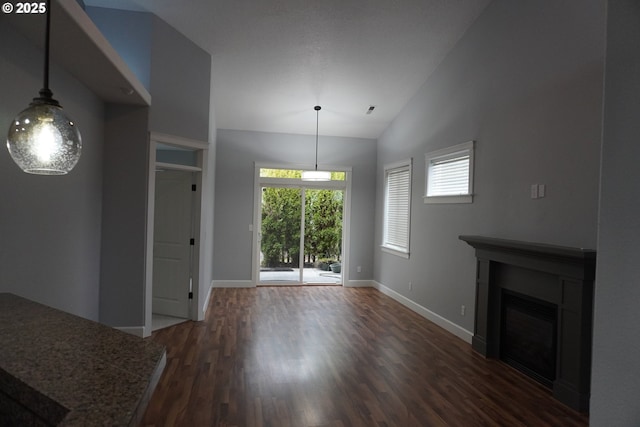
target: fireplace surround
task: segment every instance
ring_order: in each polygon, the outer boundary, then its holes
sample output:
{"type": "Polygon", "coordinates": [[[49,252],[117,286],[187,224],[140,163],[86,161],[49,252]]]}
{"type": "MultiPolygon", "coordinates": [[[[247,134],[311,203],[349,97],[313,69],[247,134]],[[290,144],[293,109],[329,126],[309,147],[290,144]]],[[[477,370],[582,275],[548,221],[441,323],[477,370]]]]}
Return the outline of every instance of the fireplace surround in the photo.
{"type": "Polygon", "coordinates": [[[592,250],[477,236],[458,236],[475,249],[477,261],[475,322],[472,348],[488,358],[503,358],[503,344],[505,316],[504,302],[512,295],[538,302],[555,310],[555,373],[551,372],[548,383],[556,399],[579,411],[588,412],[590,388],[591,344],[596,251],[592,250]]]}

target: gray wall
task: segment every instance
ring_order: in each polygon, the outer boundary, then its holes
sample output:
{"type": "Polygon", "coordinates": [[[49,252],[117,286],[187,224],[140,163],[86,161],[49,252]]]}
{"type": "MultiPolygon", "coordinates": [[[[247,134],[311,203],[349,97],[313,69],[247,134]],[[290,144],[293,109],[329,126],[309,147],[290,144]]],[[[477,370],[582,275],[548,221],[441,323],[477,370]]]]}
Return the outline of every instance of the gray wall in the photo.
{"type": "MultiPolygon", "coordinates": [[[[102,181],[103,118],[104,108],[102,102],[71,76],[52,64],[50,83],[55,98],[59,100],[67,112],[79,125],[83,142],[82,156],[75,168],[67,176],[50,177],[25,174],[15,165],[4,145],[0,149],[0,292],[11,292],[74,314],[94,320],[98,320],[102,181]]],[[[42,52],[34,47],[3,21],[0,26],[0,133],[4,139],[10,123],[17,113],[26,108],[42,86],[42,52]]]]}
{"type": "Polygon", "coordinates": [[[150,90],[151,78],[151,56],[153,15],[145,12],[135,12],[104,8],[92,7],[87,7],[85,11],[133,72],[147,90],[150,90]]]}
{"type": "Polygon", "coordinates": [[[637,164],[640,157],[640,20],[640,4],[635,0],[617,0],[608,2],[606,72],[599,235],[596,291],[595,295],[594,334],[590,420],[591,426],[640,426],[640,407],[637,400],[640,395],[640,355],[638,303],[640,299],[640,249],[637,242],[640,237],[640,169],[637,164]]]}
{"type": "Polygon", "coordinates": [[[141,107],[114,105],[109,104],[107,108],[105,118],[104,180],[100,296],[100,321],[111,326],[124,327],[144,325],[145,253],[146,237],[148,161],[148,127],[149,107],[141,107]]]}
{"type": "Polygon", "coordinates": [[[95,7],[87,7],[87,13],[109,42],[150,92],[152,99],[150,130],[152,131],[205,141],[209,140],[209,91],[211,75],[211,59],[210,55],[161,19],[150,13],[129,11],[95,7]]]}
{"type": "MultiPolygon", "coordinates": [[[[146,209],[148,171],[148,131],[163,133],[203,141],[209,141],[211,56],[159,18],[147,13],[88,7],[89,15],[112,45],[134,71],[142,70],[140,79],[147,78],[153,105],[148,109],[124,108],[109,105],[107,121],[108,142],[105,154],[105,223],[103,227],[102,280],[100,308],[100,320],[112,326],[134,327],[144,325],[146,209]]],[[[200,283],[200,294],[204,298],[210,281],[211,257],[205,260],[205,283],[200,283]]],[[[206,241],[202,243],[205,253],[211,254],[212,233],[208,233],[206,241]]],[[[213,177],[211,172],[207,185],[211,188],[213,177]]],[[[206,196],[205,204],[212,204],[211,196],[206,196]]],[[[213,219],[205,218],[205,223],[210,223],[213,219]]]]}
{"type": "MultiPolygon", "coordinates": [[[[314,165],[315,135],[298,135],[227,130],[218,130],[215,200],[214,280],[251,280],[252,234],[247,226],[253,223],[254,162],[272,164],[289,163],[314,165]]],[[[373,266],[372,260],[375,188],[376,144],[374,140],[320,136],[318,157],[320,165],[353,167],[352,192],[352,207],[350,266],[349,276],[351,280],[364,280],[372,278],[373,266]],[[358,265],[362,266],[362,273],[355,272],[358,265]]]]}
{"type": "MultiPolygon", "coordinates": [[[[205,303],[205,299],[208,295],[212,285],[213,275],[213,267],[214,223],[215,199],[217,144],[217,132],[215,118],[214,101],[211,95],[212,84],[210,84],[209,127],[209,146],[208,155],[205,160],[207,167],[207,176],[203,177],[203,193],[202,201],[204,208],[204,216],[201,220],[201,226],[204,230],[205,237],[205,241],[201,246],[200,261],[200,265],[204,267],[203,272],[203,276],[200,282],[200,301],[201,305],[200,310],[206,310],[205,303]]],[[[210,77],[213,78],[213,72],[210,77]]]]}
{"type": "Polygon", "coordinates": [[[376,245],[381,243],[384,164],[410,157],[414,158],[411,229],[411,258],[407,260],[375,250],[375,280],[469,331],[473,331],[475,295],[475,261],[473,250],[457,238],[462,234],[474,234],[571,246],[595,248],[596,242],[605,16],[605,6],[602,0],[545,1],[533,0],[514,1],[496,0],[490,4],[420,90],[380,138],[378,143],[376,245]],[[424,187],[424,153],[471,140],[476,140],[474,204],[425,205],[422,198],[424,187]],[[547,197],[535,200],[530,198],[530,184],[547,184],[547,197]],[[466,316],[461,316],[461,304],[467,306],[466,316]],[[413,290],[409,290],[408,281],[413,281],[413,290]]]}
{"type": "Polygon", "coordinates": [[[153,23],[151,61],[151,89],[152,101],[150,130],[154,131],[203,141],[207,141],[209,136],[209,102],[211,71],[211,59],[210,55],[160,19],[154,16],[153,23]]]}

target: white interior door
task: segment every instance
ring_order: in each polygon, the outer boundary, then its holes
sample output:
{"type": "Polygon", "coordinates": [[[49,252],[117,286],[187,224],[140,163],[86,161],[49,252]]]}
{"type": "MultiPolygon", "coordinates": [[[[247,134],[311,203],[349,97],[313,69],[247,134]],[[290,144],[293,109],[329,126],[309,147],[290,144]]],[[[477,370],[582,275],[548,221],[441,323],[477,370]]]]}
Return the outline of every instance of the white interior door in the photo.
{"type": "Polygon", "coordinates": [[[189,318],[189,294],[191,290],[191,249],[193,214],[193,196],[192,185],[194,177],[192,172],[166,170],[156,172],[154,235],[153,274],[153,293],[152,312],[160,314],[185,318],[189,318]]]}

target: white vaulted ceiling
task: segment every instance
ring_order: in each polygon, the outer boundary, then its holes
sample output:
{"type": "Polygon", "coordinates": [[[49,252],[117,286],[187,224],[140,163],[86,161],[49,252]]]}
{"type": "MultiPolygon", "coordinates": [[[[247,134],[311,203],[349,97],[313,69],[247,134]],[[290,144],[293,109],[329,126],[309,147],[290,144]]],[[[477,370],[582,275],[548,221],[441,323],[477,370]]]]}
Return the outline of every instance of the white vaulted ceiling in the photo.
{"type": "Polygon", "coordinates": [[[315,105],[321,105],[319,134],[326,135],[377,138],[397,115],[464,33],[490,0],[253,0],[86,0],[87,5],[153,12],[212,55],[212,94],[214,98],[216,124],[217,128],[307,134],[315,134],[315,105]],[[370,105],[377,106],[372,115],[365,114],[370,105]]]}

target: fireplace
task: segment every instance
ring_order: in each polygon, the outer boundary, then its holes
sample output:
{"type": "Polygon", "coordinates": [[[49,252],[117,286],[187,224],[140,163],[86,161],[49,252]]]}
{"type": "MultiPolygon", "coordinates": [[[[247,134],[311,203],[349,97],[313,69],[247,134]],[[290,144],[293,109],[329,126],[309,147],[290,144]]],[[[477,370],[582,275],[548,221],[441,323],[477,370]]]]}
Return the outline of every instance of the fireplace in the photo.
{"type": "Polygon", "coordinates": [[[501,336],[500,358],[508,364],[521,371],[547,387],[552,388],[556,372],[557,314],[557,306],[543,301],[514,293],[504,290],[503,294],[500,332],[501,336]]]}
{"type": "Polygon", "coordinates": [[[486,357],[501,359],[549,387],[554,397],[571,407],[587,413],[589,404],[593,294],[596,252],[591,250],[508,240],[479,236],[459,236],[462,240],[475,248],[477,261],[475,326],[472,347],[486,357]]]}

